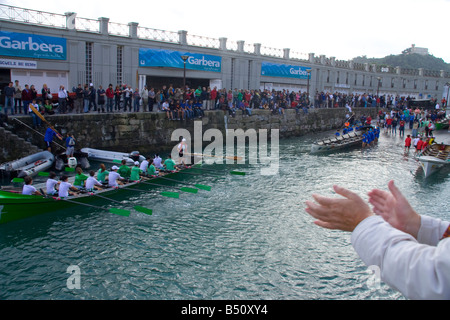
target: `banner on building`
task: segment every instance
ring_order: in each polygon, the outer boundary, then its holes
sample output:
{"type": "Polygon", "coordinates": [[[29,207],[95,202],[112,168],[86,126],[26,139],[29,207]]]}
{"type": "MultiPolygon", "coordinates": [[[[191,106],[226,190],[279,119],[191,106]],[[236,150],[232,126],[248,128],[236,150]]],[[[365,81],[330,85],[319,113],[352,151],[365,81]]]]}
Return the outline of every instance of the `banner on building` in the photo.
{"type": "Polygon", "coordinates": [[[139,67],[159,67],[184,68],[184,62],[181,56],[187,56],[186,65],[186,69],[191,70],[215,72],[221,72],[222,58],[218,56],[194,53],[174,51],[170,50],[139,48],[139,67]]]}
{"type": "Polygon", "coordinates": [[[65,38],[60,38],[40,35],[0,31],[0,56],[6,56],[42,59],[66,60],[67,56],[67,46],[65,38]]]}
{"type": "Polygon", "coordinates": [[[278,77],[290,78],[301,79],[308,79],[308,70],[311,70],[311,68],[282,64],[278,64],[267,62],[262,62],[261,71],[261,76],[278,77]]]}

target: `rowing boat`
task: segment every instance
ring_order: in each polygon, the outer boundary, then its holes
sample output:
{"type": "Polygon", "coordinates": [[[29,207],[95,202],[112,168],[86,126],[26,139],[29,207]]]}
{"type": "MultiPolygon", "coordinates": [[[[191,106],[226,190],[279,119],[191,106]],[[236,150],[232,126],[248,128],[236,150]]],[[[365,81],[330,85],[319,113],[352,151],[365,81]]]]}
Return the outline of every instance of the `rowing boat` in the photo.
{"type": "MultiPolygon", "coordinates": [[[[94,193],[88,192],[62,199],[50,196],[22,195],[21,190],[8,188],[3,187],[0,191],[0,224],[22,219],[46,213],[65,209],[77,206],[91,206],[99,208],[91,204],[110,198],[111,202],[118,202],[114,199],[119,193],[125,196],[127,193],[146,192],[152,186],[162,186],[171,187],[168,185],[160,184],[164,181],[169,179],[168,177],[177,175],[179,172],[168,172],[161,176],[148,178],[144,181],[130,182],[117,188],[107,188],[94,193]]],[[[162,192],[162,196],[174,197],[174,193],[162,192]]],[[[197,187],[206,190],[208,186],[198,185],[197,183],[197,187]]],[[[181,190],[189,192],[189,187],[181,190]]],[[[188,167],[179,171],[189,170],[188,167]]],[[[178,181],[174,179],[170,179],[170,181],[178,181]]],[[[39,186],[35,187],[39,190],[39,186]]]]}
{"type": "Polygon", "coordinates": [[[367,130],[373,127],[366,126],[362,128],[343,135],[318,141],[312,144],[311,149],[311,154],[327,152],[338,150],[355,146],[361,146],[363,139],[363,135],[367,130]]]}
{"type": "Polygon", "coordinates": [[[123,160],[126,160],[126,165],[130,166],[134,165],[135,161],[141,162],[145,160],[145,157],[141,155],[138,151],[134,151],[130,153],[126,153],[113,151],[104,150],[89,148],[84,148],[80,151],[87,154],[90,159],[101,162],[115,163],[119,163],[123,160]]]}
{"type": "Polygon", "coordinates": [[[25,175],[33,176],[37,175],[39,172],[47,170],[52,166],[55,160],[54,156],[51,152],[47,151],[42,151],[17,160],[2,164],[0,167],[0,171],[2,175],[6,175],[12,178],[18,177],[21,178],[27,176],[25,175]]]}
{"type": "Polygon", "coordinates": [[[432,174],[437,171],[444,166],[450,164],[450,145],[442,144],[434,144],[429,146],[419,155],[418,160],[424,172],[425,178],[429,177],[432,174]]]}

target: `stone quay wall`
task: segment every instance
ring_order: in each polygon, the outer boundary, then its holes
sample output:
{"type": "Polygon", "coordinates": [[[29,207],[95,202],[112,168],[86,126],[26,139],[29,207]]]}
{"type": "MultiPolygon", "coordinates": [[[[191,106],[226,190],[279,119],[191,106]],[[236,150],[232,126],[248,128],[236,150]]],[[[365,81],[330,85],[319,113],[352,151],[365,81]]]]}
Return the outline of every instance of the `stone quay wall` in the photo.
{"type": "MultiPolygon", "coordinates": [[[[194,120],[168,120],[165,113],[161,112],[141,113],[98,113],[58,115],[46,116],[47,121],[63,134],[68,132],[73,133],[77,142],[76,148],[80,149],[84,147],[124,152],[138,151],[144,155],[156,152],[169,152],[178,142],[170,140],[175,129],[186,129],[191,133],[191,138],[195,139],[194,129],[194,120]]],[[[205,117],[196,121],[201,121],[203,133],[209,129],[218,129],[225,135],[225,130],[267,129],[269,134],[271,129],[279,129],[280,138],[300,136],[311,133],[342,128],[345,121],[346,109],[340,108],[332,109],[310,109],[306,115],[301,109],[298,115],[293,109],[286,110],[284,114],[273,114],[267,110],[253,110],[251,117],[243,116],[240,109],[233,118],[226,112],[219,110],[205,112],[205,117]]],[[[39,134],[29,128],[14,121],[10,118],[9,124],[14,125],[13,133],[41,149],[45,149],[44,135],[46,125],[44,122],[39,134]]],[[[18,158],[23,156],[23,148],[9,144],[2,144],[1,148],[9,150],[0,150],[0,163],[18,158]],[[20,156],[13,150],[21,150],[20,156]]],[[[357,118],[363,115],[376,116],[376,108],[360,108],[353,110],[357,118]]],[[[31,127],[33,122],[30,116],[16,116],[19,120],[31,127]]],[[[55,138],[56,143],[65,144],[55,138]]]]}

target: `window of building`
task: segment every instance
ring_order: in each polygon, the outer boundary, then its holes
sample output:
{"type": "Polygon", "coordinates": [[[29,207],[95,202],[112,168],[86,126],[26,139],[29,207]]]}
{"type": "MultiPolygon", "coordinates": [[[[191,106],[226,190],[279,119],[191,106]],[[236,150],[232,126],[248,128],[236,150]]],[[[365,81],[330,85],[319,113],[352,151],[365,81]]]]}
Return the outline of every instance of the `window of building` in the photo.
{"type": "Polygon", "coordinates": [[[92,76],[93,70],[93,43],[91,42],[86,42],[86,51],[85,53],[86,57],[85,62],[86,60],[86,77],[85,79],[87,84],[93,83],[92,82],[93,74],[92,76]]]}
{"type": "Polygon", "coordinates": [[[117,46],[117,71],[116,69],[117,77],[117,84],[121,85],[122,83],[123,85],[123,46],[117,46]]]}

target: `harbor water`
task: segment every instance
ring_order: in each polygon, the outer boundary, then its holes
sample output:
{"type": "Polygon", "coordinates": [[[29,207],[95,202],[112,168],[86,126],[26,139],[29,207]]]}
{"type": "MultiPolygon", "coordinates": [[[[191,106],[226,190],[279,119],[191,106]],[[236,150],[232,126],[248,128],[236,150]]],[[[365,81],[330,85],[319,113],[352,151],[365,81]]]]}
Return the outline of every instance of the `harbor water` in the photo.
{"type": "MultiPolygon", "coordinates": [[[[349,233],[322,229],[313,224],[314,219],[305,212],[305,203],[315,193],[333,196],[332,185],[338,184],[351,189],[367,200],[367,193],[374,188],[386,189],[388,181],[393,179],[418,212],[446,220],[450,219],[450,170],[446,168],[426,179],[411,151],[404,153],[404,138],[382,132],[378,145],[364,150],[357,148],[320,155],[310,155],[310,144],[335,132],[324,132],[280,141],[280,166],[278,174],[270,176],[261,175],[262,164],[230,165],[212,165],[207,168],[217,170],[217,174],[186,175],[182,180],[188,183],[199,183],[212,186],[211,192],[202,190],[197,194],[181,194],[179,200],[159,196],[160,189],[152,189],[147,193],[138,193],[120,203],[103,204],[130,210],[135,204],[154,210],[151,216],[133,210],[130,217],[116,216],[102,210],[83,207],[46,214],[0,226],[0,300],[68,299],[198,300],[403,300],[403,296],[383,283],[374,286],[374,276],[358,257],[351,245],[349,233]],[[71,286],[69,281],[74,275],[73,270],[77,271],[78,287],[71,286]],[[245,177],[227,174],[234,169],[246,172],[245,177]]],[[[437,141],[449,138],[446,130],[437,134],[437,141]]]]}

